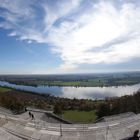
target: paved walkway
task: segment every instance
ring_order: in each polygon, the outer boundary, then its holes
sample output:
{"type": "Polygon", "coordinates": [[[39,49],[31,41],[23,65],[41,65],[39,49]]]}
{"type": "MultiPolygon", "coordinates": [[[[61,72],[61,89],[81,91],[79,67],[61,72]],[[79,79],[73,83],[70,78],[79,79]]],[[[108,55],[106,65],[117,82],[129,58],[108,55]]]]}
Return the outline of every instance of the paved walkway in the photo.
{"type": "Polygon", "coordinates": [[[127,137],[132,136],[134,131],[137,129],[140,129],[140,114],[136,115],[133,115],[129,117],[124,118],[111,121],[98,123],[94,124],[64,124],[52,123],[48,123],[42,120],[40,114],[38,114],[38,118],[34,120],[32,120],[27,116],[25,114],[16,116],[14,115],[6,115],[1,112],[0,117],[0,140],[16,140],[20,139],[29,140],[118,140],[127,137]]]}

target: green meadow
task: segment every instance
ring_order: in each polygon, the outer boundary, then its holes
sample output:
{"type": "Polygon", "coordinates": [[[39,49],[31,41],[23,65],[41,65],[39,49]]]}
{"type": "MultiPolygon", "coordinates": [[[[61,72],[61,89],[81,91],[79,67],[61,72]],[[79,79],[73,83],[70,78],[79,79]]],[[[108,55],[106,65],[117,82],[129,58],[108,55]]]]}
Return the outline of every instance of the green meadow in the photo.
{"type": "Polygon", "coordinates": [[[0,92],[7,92],[12,90],[12,89],[5,87],[0,87],[0,92]]]}
{"type": "Polygon", "coordinates": [[[63,114],[63,118],[72,122],[87,123],[91,123],[95,121],[96,119],[96,112],[94,111],[75,111],[77,110],[73,111],[72,110],[68,111],[65,111],[63,114]]]}

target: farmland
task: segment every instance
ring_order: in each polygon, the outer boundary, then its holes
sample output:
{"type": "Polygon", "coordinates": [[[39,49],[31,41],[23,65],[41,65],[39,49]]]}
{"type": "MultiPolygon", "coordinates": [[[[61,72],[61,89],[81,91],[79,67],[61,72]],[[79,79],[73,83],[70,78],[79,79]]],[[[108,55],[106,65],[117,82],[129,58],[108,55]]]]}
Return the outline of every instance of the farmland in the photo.
{"type": "Polygon", "coordinates": [[[58,75],[6,75],[0,76],[0,80],[2,81],[6,81],[12,83],[20,85],[35,86],[41,85],[54,86],[66,86],[85,87],[96,87],[111,86],[130,85],[136,84],[140,83],[140,72],[124,72],[126,73],[122,73],[96,74],[76,74],[58,75]]]}

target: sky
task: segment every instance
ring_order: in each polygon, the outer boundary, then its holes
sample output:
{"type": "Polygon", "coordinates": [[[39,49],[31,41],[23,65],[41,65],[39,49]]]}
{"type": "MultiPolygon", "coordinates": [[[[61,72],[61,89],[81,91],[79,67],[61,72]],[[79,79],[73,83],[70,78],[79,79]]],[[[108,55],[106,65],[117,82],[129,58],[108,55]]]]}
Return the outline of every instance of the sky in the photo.
{"type": "Polygon", "coordinates": [[[133,71],[140,71],[140,0],[11,0],[0,0],[0,74],[55,74],[78,73],[87,73],[110,72],[133,71]]]}

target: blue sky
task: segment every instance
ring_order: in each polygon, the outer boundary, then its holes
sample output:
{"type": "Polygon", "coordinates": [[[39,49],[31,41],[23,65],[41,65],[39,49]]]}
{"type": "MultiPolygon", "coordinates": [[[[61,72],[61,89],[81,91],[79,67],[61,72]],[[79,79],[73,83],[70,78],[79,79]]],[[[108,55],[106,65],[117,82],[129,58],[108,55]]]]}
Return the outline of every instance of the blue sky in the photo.
{"type": "Polygon", "coordinates": [[[66,73],[85,73],[108,72],[131,71],[140,71],[140,0],[65,0],[11,0],[0,0],[0,74],[43,74],[66,73]]]}

